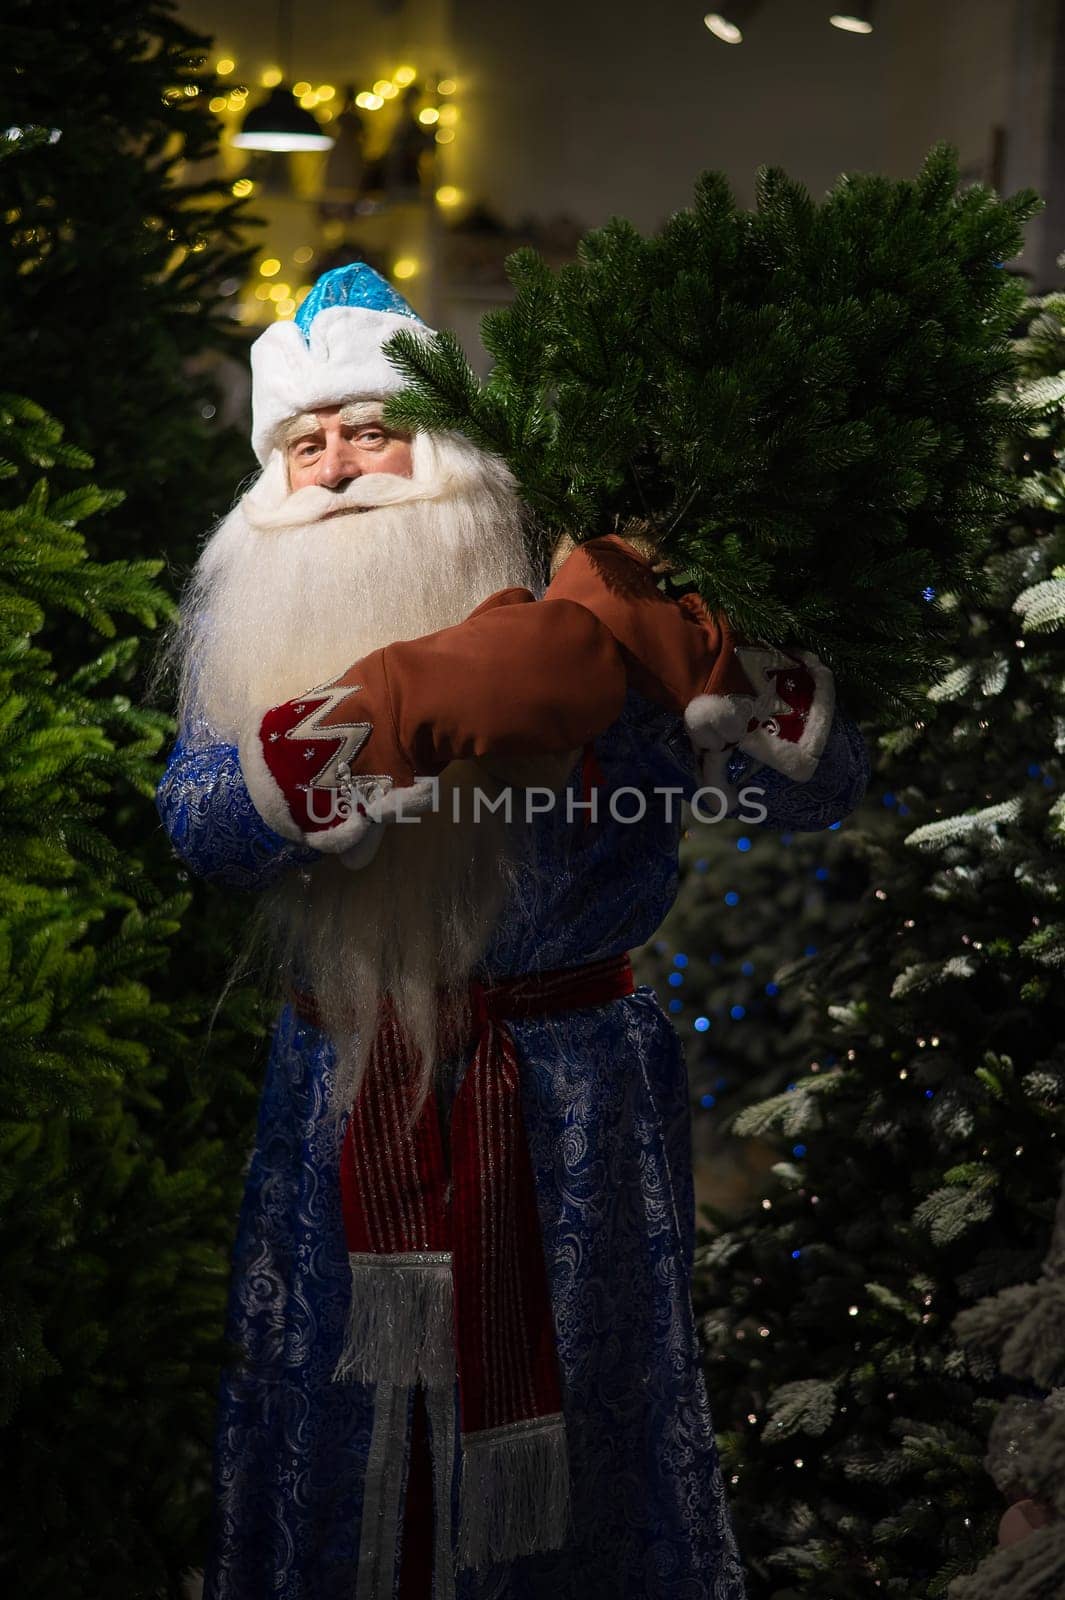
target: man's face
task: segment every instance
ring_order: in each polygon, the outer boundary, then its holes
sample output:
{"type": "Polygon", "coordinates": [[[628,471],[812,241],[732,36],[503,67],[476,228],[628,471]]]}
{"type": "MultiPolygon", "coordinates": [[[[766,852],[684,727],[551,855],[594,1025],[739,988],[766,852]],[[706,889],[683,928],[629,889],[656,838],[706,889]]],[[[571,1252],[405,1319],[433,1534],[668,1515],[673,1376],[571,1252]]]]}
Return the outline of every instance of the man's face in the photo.
{"type": "Polygon", "coordinates": [[[288,431],[285,446],[289,486],[292,491],[311,485],[339,490],[355,478],[371,473],[386,473],[410,478],[412,471],[412,448],[410,435],[385,427],[379,415],[365,415],[370,408],[363,405],[326,407],[297,419],[288,431]]]}

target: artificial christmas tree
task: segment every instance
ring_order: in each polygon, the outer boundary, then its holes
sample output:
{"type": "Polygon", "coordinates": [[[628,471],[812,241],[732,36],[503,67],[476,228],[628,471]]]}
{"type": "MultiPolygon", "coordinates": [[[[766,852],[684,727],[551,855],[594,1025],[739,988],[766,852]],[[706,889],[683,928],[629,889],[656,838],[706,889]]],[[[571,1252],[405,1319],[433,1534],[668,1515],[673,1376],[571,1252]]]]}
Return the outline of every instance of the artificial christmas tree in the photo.
{"type": "Polygon", "coordinates": [[[186,897],[159,889],[139,860],[115,849],[112,810],[131,804],[144,821],[166,717],[131,705],[122,683],[138,654],[137,626],[151,628],[170,604],[155,581],[162,563],[88,560],[80,522],[115,509],[115,497],[87,480],[88,459],[62,441],[60,428],[31,403],[5,395],[0,401],[3,508],[0,514],[0,783],[4,817],[0,856],[0,1028],[4,1041],[0,1089],[3,1410],[0,1449],[6,1501],[0,1570],[5,1587],[33,1599],[179,1593],[178,1576],[199,1538],[205,1489],[202,1449],[211,1409],[224,1290],[223,1264],[236,1176],[228,1148],[204,1128],[209,1097],[194,1069],[189,1027],[206,1019],[205,1002],[165,1003],[156,982],[171,956],[186,897]],[[96,632],[99,653],[73,672],[35,642],[71,614],[96,632]],[[51,494],[53,475],[70,486],[51,494]]]}
{"type": "Polygon", "coordinates": [[[411,384],[389,404],[388,419],[400,426],[459,430],[506,460],[548,532],[583,539],[639,525],[679,575],[748,637],[812,650],[830,667],[851,710],[872,715],[913,699],[938,651],[938,633],[924,591],[968,578],[987,531],[1005,502],[994,446],[1013,420],[998,391],[1012,367],[1005,337],[1018,312],[1024,286],[1000,269],[1021,245],[1021,225],[1041,204],[1031,190],[1002,201],[977,184],[959,193],[956,152],[938,145],[913,182],[845,174],[820,205],[776,168],[758,171],[756,211],[739,211],[721,173],[703,175],[690,210],[678,212],[650,239],[619,219],[582,240],[577,261],[554,274],[532,250],[512,256],[513,305],[485,317],[481,335],[496,364],[481,384],[451,334],[428,341],[400,331],[388,348],[411,384]]]}
{"type": "Polygon", "coordinates": [[[1062,803],[1061,629],[1065,547],[1061,530],[1064,348],[1060,296],[1030,304],[1031,321],[1015,348],[1024,376],[1016,397],[1030,425],[1005,462],[1017,477],[1014,514],[999,528],[976,595],[941,595],[935,604],[953,629],[953,661],[918,716],[882,739],[877,780],[902,798],[911,814],[867,842],[871,885],[847,950],[813,968],[807,995],[816,1017],[815,1050],[782,1093],[740,1115],[737,1132],[778,1139],[778,1163],[751,1215],[732,1227],[723,1221],[702,1254],[701,1305],[711,1384],[729,1403],[717,1409],[754,1598],[798,1594],[834,1600],[938,1595],[992,1546],[1004,1505],[982,1466],[987,1428],[1014,1386],[982,1350],[966,1348],[951,1331],[955,1316],[975,1299],[1033,1279],[1047,1252],[1065,1130],[1065,1015],[1060,984],[1062,803]]]}
{"type": "Polygon", "coordinates": [[[0,142],[3,250],[0,345],[6,385],[21,384],[31,400],[6,402],[4,455],[19,463],[3,519],[7,677],[4,951],[10,962],[4,1069],[6,1145],[4,1250],[8,1391],[3,1442],[9,1501],[0,1564],[6,1583],[31,1596],[178,1592],[181,1571],[202,1555],[206,1502],[206,1445],[220,1359],[226,1261],[254,1101],[248,1040],[263,1033],[252,991],[232,987],[205,1052],[210,1007],[241,938],[242,910],[199,901],[190,912],[184,881],[145,799],[168,718],[142,711],[144,654],[131,634],[97,658],[110,613],[130,610],[145,626],[168,605],[138,555],[185,564],[249,458],[243,441],[210,428],[216,396],[202,373],[203,356],[226,346],[237,331],[218,297],[239,286],[247,251],[233,241],[238,211],[227,188],[194,172],[214,152],[218,125],[206,106],[212,78],[201,70],[205,43],[173,21],[172,7],[118,4],[102,26],[97,9],[69,0],[45,13],[21,3],[6,10],[0,54],[8,127],[0,142]],[[70,419],[71,449],[39,412],[42,400],[70,419]],[[99,491],[85,484],[85,445],[97,451],[99,491]],[[27,462],[49,478],[30,490],[27,462]]]}
{"type": "Polygon", "coordinates": [[[1059,1200],[1050,1249],[1038,1278],[1030,1284],[1013,1286],[961,1313],[955,1321],[955,1334],[964,1345],[993,1356],[1004,1373],[1035,1393],[1016,1394],[1004,1403],[993,1423],[985,1465],[1009,1505],[998,1526],[998,1547],[975,1571],[952,1582],[948,1600],[996,1600],[1003,1592],[1030,1600],[1057,1600],[1065,1587],[1065,1358],[1061,1337],[1062,1314],[1065,1309],[1065,1186],[1059,1200]],[[1047,1530],[1033,1542],[1032,1535],[1038,1528],[1047,1530]]]}
{"type": "Polygon", "coordinates": [[[217,425],[219,398],[203,357],[239,349],[240,328],[227,313],[250,261],[244,206],[211,168],[221,126],[207,103],[227,86],[204,67],[209,42],[177,21],[170,0],[114,0],[104,20],[92,0],[59,0],[45,11],[26,0],[12,0],[0,26],[0,98],[20,149],[0,166],[0,363],[5,385],[63,417],[70,440],[93,454],[98,482],[123,491],[124,500],[106,526],[88,536],[112,541],[102,556],[165,555],[177,567],[190,565],[201,532],[226,509],[228,485],[252,466],[242,437],[217,425]],[[35,128],[45,137],[25,142],[21,133],[35,128]]]}
{"type": "Polygon", "coordinates": [[[727,820],[713,826],[691,819],[681,846],[678,896],[655,940],[633,956],[642,981],[652,984],[684,1042],[693,1107],[693,1144],[704,1182],[724,1204],[747,1199],[746,1183],[764,1167],[760,1150],[750,1141],[739,1141],[727,1131],[737,1111],[787,1086],[797,1062],[809,1058],[812,1016],[802,994],[802,973],[809,962],[849,936],[857,902],[868,880],[865,859],[850,843],[854,828],[874,826],[875,809],[885,810],[883,790],[877,790],[853,816],[815,833],[784,831],[727,820]]]}

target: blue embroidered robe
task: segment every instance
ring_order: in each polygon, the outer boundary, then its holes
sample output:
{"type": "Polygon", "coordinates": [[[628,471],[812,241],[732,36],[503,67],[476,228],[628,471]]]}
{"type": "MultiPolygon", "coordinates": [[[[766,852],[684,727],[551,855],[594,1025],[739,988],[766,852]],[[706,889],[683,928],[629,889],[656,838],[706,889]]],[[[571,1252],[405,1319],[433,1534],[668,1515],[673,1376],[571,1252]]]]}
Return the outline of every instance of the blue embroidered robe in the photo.
{"type": "MultiPolygon", "coordinates": [[[[562,1378],[575,1533],[562,1550],[455,1577],[456,1600],[744,1600],[742,1567],[732,1534],[689,1298],[694,1225],[689,1098],[681,1042],[650,987],[599,1008],[510,1023],[521,1061],[523,1111],[535,1175],[562,1378]]],[[[373,1387],[330,1381],[344,1335],[350,1280],[339,1205],[336,1137],[324,1115],[330,1088],[331,1048],[325,1036],[285,1007],[274,1031],[236,1243],[228,1331],[246,1363],[223,1377],[217,1425],[215,1537],[204,1600],[354,1600],[373,1387]]],[[[699,787],[693,757],[680,719],[631,693],[620,717],[595,744],[603,779],[599,823],[568,822],[561,803],[529,826],[516,899],[504,910],[478,971],[485,978],[572,966],[635,948],[652,937],[676,895],[680,805],[669,821],[654,786],[699,787]],[[645,819],[623,824],[610,816],[605,798],[623,785],[649,796],[645,819]]],[[[158,807],[173,844],[194,874],[252,891],[314,856],[272,833],[251,806],[234,750],[201,728],[177,743],[159,788],[158,807]]],[[[768,827],[805,831],[829,826],[857,804],[868,778],[868,754],[855,726],[838,712],[817,773],[804,785],[763,770],[749,780],[763,788],[768,827]]],[[[436,1516],[438,1573],[457,1536],[458,1447],[454,1413],[429,1417],[434,1459],[446,1454],[452,1489],[451,1517],[436,1516]]],[[[618,815],[638,811],[638,795],[618,800],[618,815]]],[[[396,1448],[409,1449],[409,1408],[396,1448]]],[[[582,772],[576,769],[568,793],[580,799],[582,772]]],[[[733,759],[732,777],[745,773],[743,756],[733,759]]]]}

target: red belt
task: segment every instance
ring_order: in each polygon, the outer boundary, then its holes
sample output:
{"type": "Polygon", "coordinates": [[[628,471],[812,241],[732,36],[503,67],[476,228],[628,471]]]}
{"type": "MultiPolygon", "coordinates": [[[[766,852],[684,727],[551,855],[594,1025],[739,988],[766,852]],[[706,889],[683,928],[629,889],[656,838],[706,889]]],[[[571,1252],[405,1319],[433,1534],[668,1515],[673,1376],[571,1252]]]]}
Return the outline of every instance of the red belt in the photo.
{"type": "MultiPolygon", "coordinates": [[[[558,1360],[534,1180],[521,1111],[518,1055],[507,1019],[528,1019],[606,1004],[634,991],[631,962],[625,953],[582,966],[470,985],[465,1037],[474,1050],[451,1107],[451,1190],[436,1105],[430,1095],[411,1129],[407,1125],[418,1058],[386,1005],[345,1134],[340,1165],[344,1225],[353,1274],[352,1315],[337,1376],[361,1381],[453,1385],[457,1371],[464,1457],[459,1565],[478,1566],[562,1544],[568,1523],[568,1482],[558,1360]]],[[[297,1014],[320,1026],[313,996],[294,997],[297,1014]]]]}

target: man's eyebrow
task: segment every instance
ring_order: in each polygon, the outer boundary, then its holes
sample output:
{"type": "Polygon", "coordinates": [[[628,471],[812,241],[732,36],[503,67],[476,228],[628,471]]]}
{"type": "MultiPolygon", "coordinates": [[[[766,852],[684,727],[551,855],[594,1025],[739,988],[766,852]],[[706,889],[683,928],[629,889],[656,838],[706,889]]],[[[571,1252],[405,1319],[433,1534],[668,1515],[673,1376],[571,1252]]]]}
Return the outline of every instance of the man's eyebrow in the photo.
{"type": "Polygon", "coordinates": [[[382,408],[380,402],[364,401],[349,403],[341,407],[339,414],[341,422],[350,426],[371,424],[383,429],[382,408]]]}
{"type": "Polygon", "coordinates": [[[290,419],[281,428],[281,440],[283,444],[290,445],[306,435],[321,432],[321,426],[316,416],[310,412],[290,419]]]}

